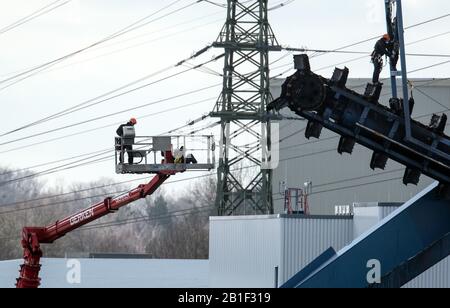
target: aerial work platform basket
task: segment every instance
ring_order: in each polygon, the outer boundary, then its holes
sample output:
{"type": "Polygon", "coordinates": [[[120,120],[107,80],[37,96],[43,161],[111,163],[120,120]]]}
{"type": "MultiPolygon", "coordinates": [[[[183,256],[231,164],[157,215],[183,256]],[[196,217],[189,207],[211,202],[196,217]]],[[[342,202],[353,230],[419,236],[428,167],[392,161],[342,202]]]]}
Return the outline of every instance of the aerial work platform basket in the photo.
{"type": "Polygon", "coordinates": [[[215,168],[215,146],[214,136],[168,136],[146,137],[134,136],[133,130],[129,132],[125,132],[124,137],[115,137],[115,162],[117,174],[152,174],[167,171],[174,171],[179,172],[188,171],[209,171],[215,168]]]}

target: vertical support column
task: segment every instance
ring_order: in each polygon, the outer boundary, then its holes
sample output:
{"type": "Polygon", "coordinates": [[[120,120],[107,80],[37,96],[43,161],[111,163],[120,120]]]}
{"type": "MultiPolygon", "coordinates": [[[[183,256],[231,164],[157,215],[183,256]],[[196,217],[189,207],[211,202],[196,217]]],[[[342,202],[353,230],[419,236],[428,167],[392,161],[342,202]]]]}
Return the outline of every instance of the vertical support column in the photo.
{"type": "Polygon", "coordinates": [[[397,21],[399,38],[400,50],[400,58],[402,70],[402,75],[403,97],[403,105],[405,125],[406,140],[411,140],[412,135],[411,130],[411,115],[409,103],[408,83],[407,70],[406,56],[404,34],[403,16],[402,9],[402,0],[396,0],[397,6],[397,21]]]}
{"type": "MultiPolygon", "coordinates": [[[[393,0],[385,0],[386,19],[387,27],[387,33],[391,36],[391,40],[392,38],[396,39],[395,36],[396,36],[394,31],[393,24],[393,0]]],[[[397,87],[397,73],[396,71],[394,74],[395,68],[392,62],[390,60],[390,76],[391,80],[392,98],[398,98],[397,87]]]]}

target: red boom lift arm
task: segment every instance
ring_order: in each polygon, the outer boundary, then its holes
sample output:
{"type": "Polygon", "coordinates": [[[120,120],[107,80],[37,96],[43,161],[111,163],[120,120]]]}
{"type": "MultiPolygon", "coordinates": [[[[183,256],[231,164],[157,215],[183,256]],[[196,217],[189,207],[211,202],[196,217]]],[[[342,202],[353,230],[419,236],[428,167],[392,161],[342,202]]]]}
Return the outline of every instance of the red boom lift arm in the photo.
{"type": "Polygon", "coordinates": [[[17,280],[16,288],[35,288],[39,287],[40,283],[39,273],[41,268],[40,260],[43,254],[41,249],[40,244],[50,244],[72,231],[111,213],[117,212],[120,208],[140,199],[152,194],[172,175],[176,174],[178,171],[163,171],[158,173],[148,184],[141,185],[127,193],[126,195],[115,198],[106,198],[104,201],[94,205],[89,208],[46,227],[24,227],[22,234],[22,244],[24,251],[24,263],[21,267],[20,272],[20,276],[17,280]]]}

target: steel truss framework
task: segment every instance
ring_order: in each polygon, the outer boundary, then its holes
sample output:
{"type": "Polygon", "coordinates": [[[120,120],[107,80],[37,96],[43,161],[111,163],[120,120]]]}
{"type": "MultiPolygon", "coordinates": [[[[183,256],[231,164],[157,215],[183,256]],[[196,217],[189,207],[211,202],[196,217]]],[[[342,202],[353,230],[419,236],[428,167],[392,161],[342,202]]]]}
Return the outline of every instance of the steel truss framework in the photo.
{"type": "Polygon", "coordinates": [[[272,191],[271,186],[272,170],[263,170],[259,167],[266,161],[262,153],[270,153],[270,123],[267,119],[266,112],[266,106],[272,99],[269,86],[269,52],[281,50],[270,26],[268,20],[268,0],[243,1],[228,0],[227,13],[227,20],[214,46],[225,49],[225,58],[223,84],[223,90],[211,115],[221,119],[221,143],[218,173],[218,186],[216,204],[219,215],[224,216],[247,214],[268,214],[273,213],[272,191]],[[254,166],[255,172],[244,176],[240,173],[234,173],[232,169],[254,166]]]}

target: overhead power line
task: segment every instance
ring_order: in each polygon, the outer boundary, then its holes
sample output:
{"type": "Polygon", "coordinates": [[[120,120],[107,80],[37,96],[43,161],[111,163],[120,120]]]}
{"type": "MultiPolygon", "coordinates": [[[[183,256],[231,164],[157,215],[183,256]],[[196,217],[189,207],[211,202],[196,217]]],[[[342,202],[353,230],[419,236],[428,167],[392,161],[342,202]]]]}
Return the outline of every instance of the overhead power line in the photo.
{"type": "MultiPolygon", "coordinates": [[[[104,188],[123,184],[142,180],[146,178],[146,177],[139,179],[104,185],[72,192],[49,196],[3,205],[3,207],[15,206],[16,205],[59,197],[91,190],[104,188]]],[[[349,182],[378,176],[402,171],[404,169],[395,169],[392,170],[356,177],[345,179],[341,179],[338,181],[331,182],[315,185],[315,187],[320,187],[329,186],[346,182],[349,182]]],[[[335,148],[297,156],[284,159],[279,162],[282,162],[323,154],[335,151],[335,148]]],[[[63,202],[40,205],[36,207],[45,207],[53,205],[58,205],[71,202],[74,202],[91,198],[95,198],[100,196],[92,196],[84,198],[71,200],[66,200],[63,202]]],[[[170,184],[214,176],[210,174],[175,181],[165,183],[170,184]]],[[[314,193],[316,194],[324,193],[354,187],[354,185],[337,188],[314,193]]],[[[8,211],[8,213],[34,209],[36,206],[28,208],[24,208],[8,211]]],[[[232,171],[242,171],[242,170],[254,167],[255,166],[247,166],[249,167],[238,168],[232,171]]],[[[363,186],[371,184],[371,183],[366,183],[357,186],[363,186]]],[[[387,180],[377,181],[372,183],[380,183],[387,180]]],[[[7,212],[0,212],[1,215],[7,212]]],[[[311,143],[315,143],[319,141],[309,142],[311,143]]],[[[392,179],[388,179],[387,181],[394,180],[392,179]]],[[[114,193],[120,193],[119,191],[114,193]]]]}
{"type": "MultiPolygon", "coordinates": [[[[6,142],[0,144],[0,146],[6,145],[29,139],[67,129],[93,122],[114,116],[136,110],[155,105],[172,100],[186,96],[192,95],[192,94],[196,93],[217,87],[220,84],[215,84],[210,86],[195,90],[187,92],[170,97],[148,103],[135,107],[130,108],[112,113],[100,116],[79,122],[68,125],[45,131],[24,137],[6,142]]],[[[205,99],[200,102],[206,101],[205,99]]],[[[186,105],[192,105],[192,103],[186,105]]],[[[155,115],[153,112],[151,115],[155,115]]],[[[144,116],[140,117],[144,119],[144,116]]]]}
{"type": "MultiPolygon", "coordinates": [[[[207,214],[214,208],[210,206],[203,207],[196,207],[188,209],[179,210],[171,211],[166,214],[158,215],[149,215],[126,219],[117,221],[93,224],[88,225],[82,228],[77,229],[72,232],[81,232],[96,229],[106,228],[108,227],[124,225],[132,224],[142,222],[147,222],[165,220],[172,218],[177,218],[186,216],[191,215],[198,215],[207,214]]],[[[21,238],[17,236],[13,236],[11,237],[4,237],[0,238],[0,240],[6,241],[7,240],[20,240],[21,238]]]]}
{"type": "MultiPolygon", "coordinates": [[[[297,132],[293,134],[292,136],[300,132],[297,132]]],[[[213,123],[213,126],[216,125],[217,123],[213,123]]],[[[192,125],[192,123],[190,123],[192,125]]],[[[443,106],[443,105],[440,105],[443,106]]],[[[204,116],[203,119],[204,119],[204,116]]],[[[433,82],[433,81],[432,81],[433,82]]],[[[431,82],[430,83],[431,83],[431,82]]],[[[301,131],[300,131],[301,132],[301,131]]],[[[287,137],[288,138],[288,137],[287,137]]]]}
{"type": "MultiPolygon", "coordinates": [[[[125,47],[121,48],[105,53],[86,59],[76,62],[46,70],[45,73],[47,73],[59,70],[66,69],[66,68],[92,61],[102,58],[117,54],[123,52],[133,49],[152,43],[162,40],[165,40],[196,29],[203,28],[212,24],[217,23],[218,19],[213,21],[196,26],[178,31],[174,33],[163,35],[153,39],[138,43],[125,47]]],[[[122,42],[117,42],[120,43],[122,42]]],[[[106,47],[108,46],[103,46],[106,47]]]]}
{"type": "MultiPolygon", "coordinates": [[[[347,51],[343,50],[339,51],[331,50],[325,50],[315,49],[303,48],[283,47],[284,50],[293,52],[297,51],[298,52],[302,52],[306,53],[306,52],[327,53],[331,53],[352,54],[360,54],[369,55],[373,52],[365,51],[347,51]]],[[[450,54],[434,54],[414,53],[409,53],[405,54],[408,56],[419,57],[433,57],[450,58],[450,54]]]]}
{"type": "Polygon", "coordinates": [[[180,75],[212,62],[217,61],[219,57],[213,59],[189,69],[160,79],[150,83],[116,94],[118,92],[156,76],[173,68],[179,67],[188,61],[198,57],[210,49],[212,45],[208,45],[191,56],[165,68],[138,79],[112,90],[95,97],[87,100],[58,112],[33,122],[7,132],[3,133],[0,137],[3,137],[28,128],[62,117],[66,115],[98,105],[111,100],[137,91],[155,84],[180,75]]]}
{"type": "MultiPolygon", "coordinates": [[[[325,51],[314,55],[310,58],[316,58],[324,55],[333,53],[337,53],[346,49],[352,47],[368,42],[378,39],[380,35],[373,37],[343,46],[335,49],[325,51]]],[[[450,16],[450,14],[444,14],[444,15],[423,21],[412,25],[405,28],[405,30],[410,29],[430,23],[450,16]]],[[[338,65],[346,64],[347,63],[352,62],[366,58],[366,56],[362,56],[342,62],[324,67],[318,69],[317,71],[335,67],[338,65]]],[[[416,44],[421,42],[439,37],[450,34],[450,31],[448,31],[443,33],[431,36],[427,38],[412,42],[406,45],[416,44]]],[[[293,69],[287,69],[286,71],[274,77],[275,78],[282,76],[293,69]]],[[[292,66],[292,63],[288,63],[284,65],[278,67],[292,66]]],[[[302,47],[297,49],[302,50],[302,47]]],[[[284,48],[290,48],[289,46],[284,48]]]]}
{"type": "MultiPolygon", "coordinates": [[[[114,126],[119,124],[121,123],[116,123],[112,124],[98,127],[91,129],[59,137],[41,141],[26,145],[2,151],[0,151],[0,154],[10,153],[11,152],[21,150],[40,145],[48,143],[65,139],[71,137],[77,136],[82,134],[91,133],[92,131],[96,131],[114,126]]],[[[149,115],[143,115],[145,116],[140,116],[140,118],[144,118],[148,116],[149,115]]],[[[222,84],[222,83],[218,84],[216,85],[218,86],[222,84]]],[[[274,60],[274,62],[278,61],[279,59],[278,60],[274,60]]]]}
{"type": "MultiPolygon", "coordinates": [[[[97,154],[85,158],[59,166],[55,167],[36,173],[19,178],[16,178],[0,183],[0,187],[6,185],[38,177],[55,173],[67,170],[85,166],[110,160],[115,157],[112,155],[108,155],[105,157],[98,158],[93,161],[89,161],[89,160],[103,155],[114,151],[114,149],[112,148],[99,153],[97,152],[93,152],[97,154]],[[76,163],[81,163],[74,166],[72,165],[76,163]]],[[[161,111],[155,114],[159,114],[169,112],[183,108],[190,107],[196,104],[202,103],[207,101],[211,101],[212,98],[208,98],[194,103],[190,103],[182,106],[171,108],[165,111],[161,111]]],[[[198,131],[196,132],[206,129],[213,126],[209,126],[198,131]]]]}
{"type": "MultiPolygon", "coordinates": [[[[364,55],[359,57],[354,58],[330,65],[325,66],[314,70],[316,72],[331,68],[334,68],[340,65],[346,64],[360,60],[367,59],[367,55],[365,52],[364,55]]],[[[450,34],[450,31],[448,31],[435,35],[430,36],[411,42],[407,43],[406,46],[409,46],[420,43],[450,34]]],[[[353,52],[349,51],[349,52],[337,50],[333,50],[323,51],[323,54],[330,53],[360,53],[358,52],[353,52]]],[[[291,67],[282,73],[275,76],[275,78],[280,77],[293,69],[291,67]]],[[[275,68],[281,68],[289,66],[293,67],[292,66],[292,62],[284,64],[275,68]]],[[[414,55],[430,57],[434,56],[434,55],[430,54],[408,54],[410,55],[414,55]]],[[[299,52],[303,50],[314,50],[312,49],[308,49],[298,48],[299,52]]],[[[310,56],[312,59],[321,55],[310,56]]],[[[435,56],[439,56],[440,55],[435,55],[435,56]]]]}
{"type": "Polygon", "coordinates": [[[4,27],[0,29],[0,35],[1,35],[14,29],[35,19],[39,17],[49,13],[67,4],[73,0],[67,0],[61,3],[61,0],[57,0],[49,4],[18,20],[9,25],[4,27]]]}
{"type": "MultiPolygon", "coordinates": [[[[110,160],[113,156],[108,156],[102,158],[75,166],[75,167],[79,167],[110,160]]],[[[173,133],[173,132],[192,125],[201,121],[207,118],[207,116],[202,116],[202,117],[191,122],[186,125],[166,133],[167,134],[173,133]]],[[[62,171],[75,168],[73,166],[65,169],[59,169],[55,168],[51,170],[33,175],[36,177],[49,174],[45,172],[51,172],[53,173],[62,171]]],[[[287,147],[282,149],[287,149],[295,147],[299,147],[303,145],[311,144],[338,138],[339,137],[333,137],[310,142],[299,145],[287,147]]],[[[280,143],[285,141],[290,138],[304,131],[304,128],[297,131],[281,140],[280,139],[280,143]]],[[[201,129],[196,131],[192,131],[191,134],[195,134],[199,131],[221,124],[216,122],[201,129]]],[[[417,119],[430,116],[432,114],[428,114],[414,118],[417,119]]],[[[11,182],[15,182],[24,180],[23,178],[19,178],[11,181],[11,182]]],[[[313,154],[318,154],[330,152],[333,150],[331,149],[323,152],[315,153],[313,154]]],[[[294,159],[303,157],[305,156],[297,156],[289,159],[294,159]]],[[[81,161],[92,159],[91,158],[93,157],[89,157],[81,161]]],[[[31,177],[25,177],[26,180],[31,177]]],[[[428,82],[429,85],[432,82],[428,82]]],[[[93,156],[97,157],[98,155],[93,156]]]]}
{"type": "Polygon", "coordinates": [[[177,0],[167,5],[153,13],[145,17],[98,41],[78,50],[65,55],[40,65],[34,67],[30,69],[5,79],[0,81],[0,84],[6,83],[10,81],[14,81],[5,87],[1,88],[0,87],[0,91],[9,87],[17,83],[29,78],[46,69],[54,66],[59,63],[84,52],[85,51],[111,40],[143,27],[149,24],[157,21],[174,14],[180,11],[188,8],[204,0],[198,0],[191,3],[187,5],[169,12],[163,15],[147,21],[148,19],[173,6],[183,0],[177,0]]]}
{"type": "MultiPolygon", "coordinates": [[[[367,42],[372,41],[381,37],[381,35],[377,35],[370,38],[353,43],[334,49],[333,52],[334,52],[342,50],[359,45],[360,45],[367,42]]],[[[434,18],[423,21],[409,26],[405,27],[405,30],[411,29],[420,26],[439,20],[450,16],[450,14],[445,14],[434,18]]]]}

